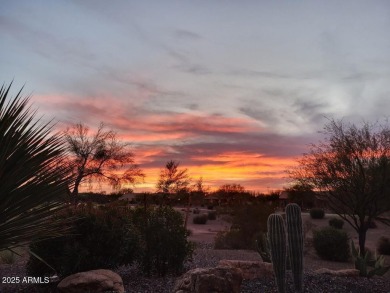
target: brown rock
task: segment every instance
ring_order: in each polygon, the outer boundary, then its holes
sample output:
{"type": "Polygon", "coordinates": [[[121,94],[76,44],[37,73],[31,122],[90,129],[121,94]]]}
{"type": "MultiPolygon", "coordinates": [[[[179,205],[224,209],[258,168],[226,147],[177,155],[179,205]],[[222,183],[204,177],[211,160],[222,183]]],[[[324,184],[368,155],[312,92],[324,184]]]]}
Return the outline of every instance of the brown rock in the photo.
{"type": "Polygon", "coordinates": [[[259,278],[266,277],[273,278],[273,268],[271,263],[267,263],[260,261],[251,261],[229,260],[221,260],[218,265],[218,267],[230,267],[239,269],[241,271],[243,279],[249,280],[259,278]]]}
{"type": "Polygon", "coordinates": [[[349,277],[359,276],[359,270],[355,269],[351,269],[333,270],[325,268],[322,268],[315,271],[314,272],[314,273],[319,274],[327,274],[336,276],[349,277]]]}
{"type": "Polygon", "coordinates": [[[67,277],[60,282],[57,287],[60,293],[75,293],[98,292],[105,292],[107,291],[111,293],[115,292],[118,293],[124,293],[124,288],[122,279],[119,275],[109,270],[99,269],[101,270],[94,270],[85,272],[81,272],[67,277]]]}
{"type": "Polygon", "coordinates": [[[191,270],[186,273],[177,279],[173,292],[176,293],[204,293],[208,292],[219,293],[239,293],[242,280],[241,272],[238,269],[230,267],[217,267],[215,268],[199,268],[191,270]]]}

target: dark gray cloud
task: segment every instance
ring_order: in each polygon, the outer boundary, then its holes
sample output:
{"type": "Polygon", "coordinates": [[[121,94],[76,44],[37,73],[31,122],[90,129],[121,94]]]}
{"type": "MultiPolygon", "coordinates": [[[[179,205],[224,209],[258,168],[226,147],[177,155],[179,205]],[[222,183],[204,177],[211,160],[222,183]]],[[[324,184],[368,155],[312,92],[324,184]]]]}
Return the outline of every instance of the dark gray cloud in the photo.
{"type": "Polygon", "coordinates": [[[180,39],[187,40],[197,40],[202,39],[202,36],[194,32],[182,29],[179,29],[175,31],[175,36],[180,39]]]}

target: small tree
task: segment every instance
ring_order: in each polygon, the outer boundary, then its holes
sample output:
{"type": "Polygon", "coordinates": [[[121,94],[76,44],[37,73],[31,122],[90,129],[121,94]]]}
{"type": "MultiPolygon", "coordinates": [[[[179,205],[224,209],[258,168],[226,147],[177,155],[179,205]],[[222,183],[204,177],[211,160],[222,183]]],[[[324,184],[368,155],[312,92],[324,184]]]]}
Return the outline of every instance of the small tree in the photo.
{"type": "Polygon", "coordinates": [[[253,197],[242,185],[233,183],[235,184],[225,184],[219,187],[215,194],[220,200],[225,201],[230,205],[242,204],[243,200],[248,200],[253,197]]]}
{"type": "Polygon", "coordinates": [[[105,181],[115,188],[119,187],[124,183],[136,184],[137,180],[145,176],[134,162],[134,155],[130,149],[128,144],[118,141],[116,133],[112,130],[107,130],[102,122],[96,133],[90,135],[88,127],[80,123],[68,128],[65,132],[65,138],[67,142],[69,157],[68,163],[72,170],[75,181],[74,187],[71,193],[73,201],[76,201],[79,190],[79,185],[88,180],[90,183],[94,180],[98,182],[105,181]],[[123,173],[117,172],[121,168],[127,168],[123,173]]]}
{"type": "Polygon", "coordinates": [[[160,177],[158,182],[156,186],[158,192],[169,194],[176,193],[187,189],[190,183],[190,178],[188,174],[188,170],[186,168],[180,170],[179,167],[180,163],[173,160],[171,160],[166,163],[165,168],[160,171],[160,177]]]}
{"type": "Polygon", "coordinates": [[[197,181],[191,186],[191,190],[190,194],[192,202],[195,203],[199,204],[204,202],[205,196],[207,195],[209,191],[209,187],[205,186],[202,177],[199,177],[197,181]]]}
{"type": "Polygon", "coordinates": [[[314,204],[315,198],[315,193],[312,188],[309,184],[296,183],[290,187],[285,189],[287,191],[288,195],[288,199],[292,202],[298,203],[301,207],[312,208],[314,204]]]}
{"type": "Polygon", "coordinates": [[[364,255],[365,249],[366,233],[372,220],[375,219],[389,225],[390,219],[382,217],[385,212],[390,211],[390,129],[388,125],[373,125],[365,122],[360,128],[352,124],[346,124],[340,121],[331,120],[324,128],[327,138],[318,144],[311,145],[310,152],[304,155],[299,164],[290,174],[292,178],[302,183],[307,184],[320,191],[326,199],[330,208],[353,227],[359,235],[360,252],[364,255]]]}

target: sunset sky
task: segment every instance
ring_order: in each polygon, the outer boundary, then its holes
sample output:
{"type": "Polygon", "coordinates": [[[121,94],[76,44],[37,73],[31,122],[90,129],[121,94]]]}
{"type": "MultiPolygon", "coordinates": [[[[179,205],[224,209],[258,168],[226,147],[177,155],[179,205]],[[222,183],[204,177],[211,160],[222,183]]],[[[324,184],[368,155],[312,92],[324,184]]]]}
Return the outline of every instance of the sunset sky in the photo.
{"type": "Polygon", "coordinates": [[[4,0],[0,9],[0,81],[7,84],[14,79],[14,92],[25,84],[24,94],[32,94],[34,105],[46,119],[55,118],[60,129],[76,122],[82,122],[95,129],[101,121],[117,131],[121,139],[132,143],[137,162],[146,174],[145,183],[137,186],[134,191],[154,191],[159,170],[170,159],[179,161],[195,179],[202,175],[206,185],[213,187],[228,183],[239,183],[251,190],[263,191],[279,189],[287,185],[285,172],[307,149],[308,144],[318,142],[321,130],[328,117],[352,122],[371,121],[388,117],[390,106],[390,1],[213,1],[209,0],[189,1],[59,1],[4,0]]]}

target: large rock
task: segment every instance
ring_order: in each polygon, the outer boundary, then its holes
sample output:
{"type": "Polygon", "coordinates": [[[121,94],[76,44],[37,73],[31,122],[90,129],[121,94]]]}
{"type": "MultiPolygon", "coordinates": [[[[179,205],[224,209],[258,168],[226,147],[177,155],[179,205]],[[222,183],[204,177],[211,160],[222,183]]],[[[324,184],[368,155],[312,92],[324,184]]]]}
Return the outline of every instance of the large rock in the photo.
{"type": "Polygon", "coordinates": [[[249,280],[259,278],[273,278],[273,268],[271,263],[267,263],[260,261],[250,261],[230,260],[221,260],[218,265],[218,267],[230,267],[240,269],[243,279],[249,280]]]}
{"type": "Polygon", "coordinates": [[[81,272],[67,277],[60,282],[57,287],[60,293],[89,293],[96,292],[125,293],[122,279],[119,275],[109,270],[99,269],[101,270],[94,270],[85,272],[81,272]]]}
{"type": "Polygon", "coordinates": [[[240,287],[242,282],[242,278],[240,270],[230,267],[217,267],[215,268],[197,268],[189,271],[177,279],[173,292],[176,293],[205,293],[209,292],[216,293],[240,293],[240,287]]]}
{"type": "Polygon", "coordinates": [[[355,269],[349,269],[333,270],[325,268],[317,269],[317,270],[313,272],[316,274],[326,274],[335,276],[348,277],[352,277],[359,276],[359,270],[355,269]]]}

